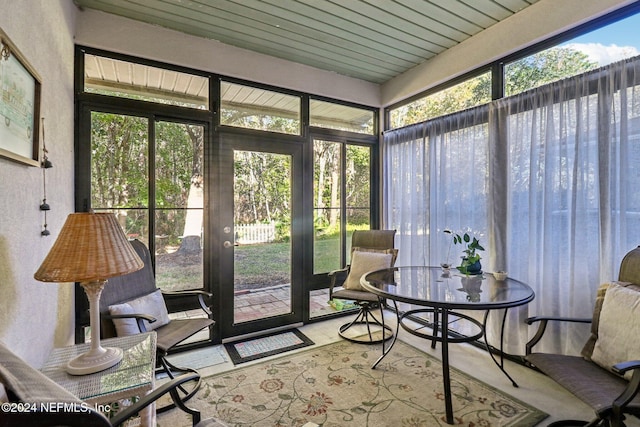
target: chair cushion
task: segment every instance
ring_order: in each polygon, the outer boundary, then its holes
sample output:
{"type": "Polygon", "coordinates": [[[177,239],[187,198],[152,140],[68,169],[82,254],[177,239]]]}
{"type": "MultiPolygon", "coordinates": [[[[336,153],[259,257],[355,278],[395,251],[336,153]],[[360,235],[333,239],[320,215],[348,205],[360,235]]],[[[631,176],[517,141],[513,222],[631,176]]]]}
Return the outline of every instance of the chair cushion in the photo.
{"type": "MultiPolygon", "coordinates": [[[[531,363],[555,381],[564,387],[599,413],[610,408],[615,398],[619,396],[627,385],[626,381],[621,377],[601,368],[597,365],[579,356],[574,356],[555,354],[534,353],[526,356],[526,360],[531,363]]],[[[640,396],[636,396],[629,406],[636,408],[640,407],[640,396]]]]}
{"type": "Polygon", "coordinates": [[[378,297],[374,294],[367,291],[361,290],[357,290],[344,289],[333,292],[333,298],[356,301],[378,302],[378,297]]]}
{"type": "MultiPolygon", "coordinates": [[[[158,289],[151,293],[124,303],[109,306],[109,311],[111,315],[120,315],[143,314],[149,315],[157,319],[152,323],[143,321],[147,331],[154,330],[168,324],[170,320],[164,299],[160,290],[158,289]]],[[[138,326],[137,321],[133,318],[128,318],[124,319],[112,319],[118,336],[134,335],[141,332],[138,326]]]]}
{"type": "Polygon", "coordinates": [[[351,260],[350,270],[343,286],[345,289],[354,290],[362,290],[360,283],[360,278],[366,273],[377,270],[391,267],[393,262],[393,250],[370,250],[354,249],[352,253],[351,260]]]}
{"type": "Polygon", "coordinates": [[[3,345],[0,343],[0,383],[2,383],[10,395],[14,396],[21,402],[35,403],[46,402],[64,402],[83,403],[78,398],[34,368],[3,345]]]}
{"type": "Polygon", "coordinates": [[[208,318],[191,318],[187,319],[175,319],[165,326],[156,330],[157,336],[157,349],[165,353],[173,347],[203,329],[213,324],[215,322],[208,318]]]}
{"type": "MultiPolygon", "coordinates": [[[[600,314],[598,330],[598,337],[591,356],[591,360],[609,371],[614,364],[631,360],[637,360],[640,355],[640,345],[637,339],[640,334],[640,292],[617,284],[611,284],[605,294],[600,314]]],[[[632,377],[630,371],[625,375],[628,380],[632,377]]]]}

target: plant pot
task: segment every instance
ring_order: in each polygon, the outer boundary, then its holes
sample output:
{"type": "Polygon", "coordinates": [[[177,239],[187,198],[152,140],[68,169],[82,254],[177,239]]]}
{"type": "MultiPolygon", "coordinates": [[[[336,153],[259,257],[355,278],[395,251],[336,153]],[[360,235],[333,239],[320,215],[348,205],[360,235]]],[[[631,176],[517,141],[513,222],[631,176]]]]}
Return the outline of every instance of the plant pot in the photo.
{"type": "Polygon", "coordinates": [[[474,263],[475,264],[466,265],[466,260],[467,259],[463,258],[462,266],[456,267],[462,274],[469,275],[477,275],[482,273],[482,268],[481,264],[479,260],[474,263]]]}
{"type": "Polygon", "coordinates": [[[471,275],[473,275],[480,274],[482,271],[482,267],[480,261],[476,261],[475,263],[467,266],[467,273],[471,275]]]}

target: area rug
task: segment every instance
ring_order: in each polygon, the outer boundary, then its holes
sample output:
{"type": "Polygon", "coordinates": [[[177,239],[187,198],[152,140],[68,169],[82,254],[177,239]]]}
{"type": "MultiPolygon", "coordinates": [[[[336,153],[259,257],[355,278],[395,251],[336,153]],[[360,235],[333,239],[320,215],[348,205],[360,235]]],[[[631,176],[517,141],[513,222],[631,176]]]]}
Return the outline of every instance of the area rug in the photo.
{"type": "MultiPolygon", "coordinates": [[[[201,411],[203,418],[216,417],[231,426],[302,426],[310,422],[326,427],[349,426],[407,426],[446,426],[440,361],[418,349],[400,341],[396,342],[392,350],[374,371],[370,367],[380,354],[380,346],[356,344],[340,341],[204,378],[201,389],[188,405],[201,411]]],[[[469,427],[496,426],[526,427],[535,425],[549,415],[456,369],[452,368],[451,375],[455,424],[469,427]]],[[[190,418],[178,410],[158,416],[158,427],[190,426],[190,418]]]]}
{"type": "Polygon", "coordinates": [[[297,329],[292,329],[285,332],[281,332],[261,337],[238,342],[226,343],[225,347],[232,361],[235,365],[251,361],[296,349],[312,345],[315,343],[297,329]]]}

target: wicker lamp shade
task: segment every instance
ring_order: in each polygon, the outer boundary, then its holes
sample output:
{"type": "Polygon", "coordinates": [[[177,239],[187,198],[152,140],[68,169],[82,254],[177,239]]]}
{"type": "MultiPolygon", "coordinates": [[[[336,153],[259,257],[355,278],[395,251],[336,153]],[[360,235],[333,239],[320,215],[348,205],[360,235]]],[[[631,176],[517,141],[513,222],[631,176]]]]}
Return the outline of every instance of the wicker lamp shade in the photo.
{"type": "Polygon", "coordinates": [[[127,239],[115,216],[111,213],[75,213],[69,215],[56,241],[40,267],[34,275],[34,279],[45,282],[81,282],[105,279],[137,271],[143,267],[143,263],[127,239]]]}
{"type": "Polygon", "coordinates": [[[67,372],[73,375],[87,375],[112,367],[121,361],[123,357],[122,349],[114,347],[103,348],[100,343],[99,298],[108,278],[126,274],[139,270],[144,264],[127,239],[115,216],[110,213],[76,213],[69,215],[56,241],[40,267],[34,275],[34,279],[45,282],[80,282],[87,295],[90,311],[91,343],[90,350],[70,360],[67,365],[67,372]]]}

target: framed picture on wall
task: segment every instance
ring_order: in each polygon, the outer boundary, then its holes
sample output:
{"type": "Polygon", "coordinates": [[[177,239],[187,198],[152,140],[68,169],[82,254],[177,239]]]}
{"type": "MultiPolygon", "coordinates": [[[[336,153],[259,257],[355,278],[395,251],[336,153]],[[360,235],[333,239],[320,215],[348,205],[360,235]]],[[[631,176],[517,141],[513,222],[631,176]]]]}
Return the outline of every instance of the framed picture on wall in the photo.
{"type": "Polygon", "coordinates": [[[39,166],[39,133],[41,81],[39,76],[4,32],[0,28],[0,156],[10,160],[33,166],[39,166]]]}

